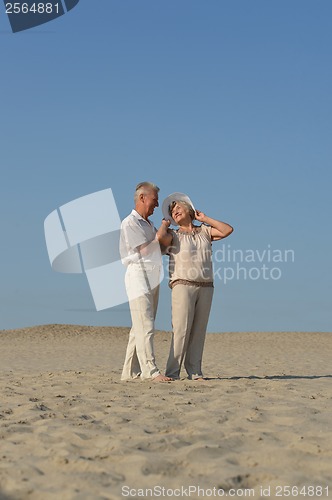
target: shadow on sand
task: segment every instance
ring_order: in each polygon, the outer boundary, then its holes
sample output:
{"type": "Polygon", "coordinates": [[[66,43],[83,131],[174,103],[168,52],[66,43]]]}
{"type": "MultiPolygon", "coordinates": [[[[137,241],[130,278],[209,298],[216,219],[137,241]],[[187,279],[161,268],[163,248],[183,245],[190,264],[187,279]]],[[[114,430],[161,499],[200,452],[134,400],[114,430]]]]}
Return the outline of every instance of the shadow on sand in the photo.
{"type": "Polygon", "coordinates": [[[15,500],[15,498],[14,497],[4,493],[0,490],[0,500],[15,500]]]}
{"type": "Polygon", "coordinates": [[[239,380],[243,379],[254,380],[286,380],[309,379],[332,378],[332,375],[288,375],[283,375],[258,376],[253,375],[251,376],[243,376],[221,377],[223,376],[217,377],[205,377],[205,380],[209,381],[220,380],[239,380]]]}

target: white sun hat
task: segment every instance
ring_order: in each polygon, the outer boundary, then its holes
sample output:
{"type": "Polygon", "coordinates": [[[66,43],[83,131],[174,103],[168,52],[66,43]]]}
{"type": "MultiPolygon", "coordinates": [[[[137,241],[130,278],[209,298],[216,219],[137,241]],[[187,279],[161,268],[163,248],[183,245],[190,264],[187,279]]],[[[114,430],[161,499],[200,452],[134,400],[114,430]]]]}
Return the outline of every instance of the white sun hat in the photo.
{"type": "Polygon", "coordinates": [[[165,199],[162,204],[162,211],[163,215],[166,220],[170,220],[172,225],[177,225],[173,218],[170,216],[169,211],[169,207],[173,201],[183,201],[189,204],[193,209],[195,212],[195,208],[191,200],[186,194],[178,192],[176,192],[171,194],[166,198],[165,199]]]}

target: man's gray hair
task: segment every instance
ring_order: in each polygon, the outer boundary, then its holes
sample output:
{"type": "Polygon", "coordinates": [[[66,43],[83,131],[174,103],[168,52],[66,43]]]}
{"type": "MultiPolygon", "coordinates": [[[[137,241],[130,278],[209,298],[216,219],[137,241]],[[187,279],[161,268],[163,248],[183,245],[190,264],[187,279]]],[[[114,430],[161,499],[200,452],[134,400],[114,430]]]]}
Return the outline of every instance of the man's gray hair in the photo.
{"type": "Polygon", "coordinates": [[[140,182],[136,187],[135,193],[134,196],[134,202],[136,203],[138,200],[140,195],[142,194],[146,194],[150,191],[152,190],[158,193],[160,189],[158,186],[150,182],[140,182]]]}

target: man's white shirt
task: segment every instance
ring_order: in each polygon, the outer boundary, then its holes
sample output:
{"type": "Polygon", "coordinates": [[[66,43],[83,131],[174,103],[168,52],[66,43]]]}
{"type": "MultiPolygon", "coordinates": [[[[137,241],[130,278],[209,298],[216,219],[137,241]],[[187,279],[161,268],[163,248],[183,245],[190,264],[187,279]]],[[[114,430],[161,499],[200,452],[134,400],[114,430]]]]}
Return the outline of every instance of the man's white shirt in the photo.
{"type": "Polygon", "coordinates": [[[121,222],[120,245],[120,253],[122,262],[126,267],[130,264],[135,264],[141,262],[153,264],[157,266],[162,266],[162,261],[160,247],[158,240],[156,238],[156,229],[151,221],[150,222],[144,219],[134,208],[131,213],[121,222]],[[144,248],[140,248],[143,244],[144,248]]]}

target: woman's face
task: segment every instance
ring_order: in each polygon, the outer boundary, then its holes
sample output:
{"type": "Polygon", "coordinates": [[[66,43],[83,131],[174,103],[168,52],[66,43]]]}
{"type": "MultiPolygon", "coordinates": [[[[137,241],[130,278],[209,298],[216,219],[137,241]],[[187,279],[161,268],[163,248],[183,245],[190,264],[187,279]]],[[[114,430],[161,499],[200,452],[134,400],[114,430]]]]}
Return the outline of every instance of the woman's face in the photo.
{"type": "Polygon", "coordinates": [[[172,217],[176,223],[177,225],[182,226],[180,225],[186,223],[186,224],[191,222],[191,218],[189,213],[189,209],[186,206],[179,202],[180,203],[176,203],[172,210],[172,217]]]}

